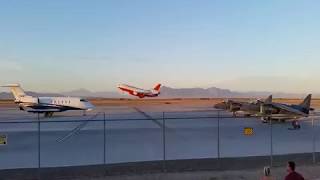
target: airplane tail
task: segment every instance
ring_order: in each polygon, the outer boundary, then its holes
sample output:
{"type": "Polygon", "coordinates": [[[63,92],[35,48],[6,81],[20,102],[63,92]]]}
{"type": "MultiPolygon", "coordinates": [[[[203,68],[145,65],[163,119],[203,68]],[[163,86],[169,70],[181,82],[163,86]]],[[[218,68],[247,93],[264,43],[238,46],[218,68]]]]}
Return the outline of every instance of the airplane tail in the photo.
{"type": "Polygon", "coordinates": [[[308,115],[310,108],[311,102],[312,94],[309,94],[304,100],[303,102],[298,105],[301,106],[304,110],[308,111],[306,112],[308,115]]]}
{"type": "Polygon", "coordinates": [[[161,84],[157,84],[153,89],[157,91],[160,91],[161,84]]]}
{"type": "Polygon", "coordinates": [[[17,100],[21,97],[25,96],[26,95],[24,91],[20,86],[19,84],[9,84],[1,87],[9,87],[15,99],[17,100]]]}
{"type": "Polygon", "coordinates": [[[272,102],[272,98],[273,98],[271,94],[267,99],[265,99],[264,103],[267,104],[271,104],[272,102]]]}

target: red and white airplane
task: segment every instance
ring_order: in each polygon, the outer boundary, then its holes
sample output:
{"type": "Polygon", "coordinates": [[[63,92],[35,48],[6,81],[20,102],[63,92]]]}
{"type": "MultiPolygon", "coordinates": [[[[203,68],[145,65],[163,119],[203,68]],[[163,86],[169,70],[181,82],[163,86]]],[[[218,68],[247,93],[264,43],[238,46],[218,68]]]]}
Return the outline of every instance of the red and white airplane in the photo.
{"type": "Polygon", "coordinates": [[[136,96],[140,98],[149,97],[156,97],[160,94],[160,90],[161,84],[157,84],[153,89],[148,90],[142,89],[128,85],[124,84],[122,84],[117,87],[122,91],[131,95],[136,96]]]}

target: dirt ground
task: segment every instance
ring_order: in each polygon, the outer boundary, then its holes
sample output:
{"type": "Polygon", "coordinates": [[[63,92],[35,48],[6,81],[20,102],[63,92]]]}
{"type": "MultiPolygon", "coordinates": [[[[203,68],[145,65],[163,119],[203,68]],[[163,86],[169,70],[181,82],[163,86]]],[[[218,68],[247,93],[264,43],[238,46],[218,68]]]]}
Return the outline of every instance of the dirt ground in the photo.
{"type": "MultiPolygon", "coordinates": [[[[170,105],[168,104],[183,105],[202,106],[213,106],[213,105],[223,101],[225,99],[223,98],[209,98],[187,99],[183,99],[179,98],[173,99],[110,99],[96,98],[89,99],[89,101],[93,103],[96,106],[127,106],[148,105],[154,105],[165,104],[170,105]]],[[[302,102],[302,99],[284,99],[280,98],[278,99],[273,99],[274,102],[284,103],[291,104],[298,104],[302,102]]],[[[13,100],[0,100],[0,107],[15,107],[16,105],[14,104],[13,100]]],[[[320,99],[313,99],[312,102],[312,107],[317,109],[320,108],[320,99]]],[[[233,98],[233,99],[241,101],[248,101],[253,99],[245,98],[233,98]]]]}
{"type": "MultiPolygon", "coordinates": [[[[113,180],[258,180],[262,177],[263,173],[263,169],[254,169],[252,170],[244,170],[222,171],[209,171],[195,172],[173,173],[163,173],[153,174],[135,175],[115,176],[99,178],[89,177],[91,178],[82,178],[78,180],[106,180],[104,179],[113,180]]],[[[320,180],[320,165],[313,166],[303,166],[297,167],[297,171],[303,175],[306,180],[320,180]]],[[[286,174],[286,167],[277,167],[275,168],[271,168],[271,172],[272,176],[275,180],[280,180],[285,178],[286,174]]]]}
{"type": "MultiPolygon", "coordinates": [[[[215,104],[219,103],[226,99],[222,98],[210,98],[190,99],[182,99],[176,98],[178,99],[91,99],[90,101],[94,104],[98,106],[101,105],[136,105],[143,104],[145,105],[168,104],[192,105],[195,106],[195,105],[204,106],[211,106],[215,104]]],[[[302,102],[302,99],[284,99],[278,98],[280,99],[273,99],[274,103],[275,102],[290,104],[298,104],[302,102]]],[[[312,102],[312,107],[316,108],[320,108],[320,99],[313,99],[312,102]]],[[[245,98],[235,98],[235,100],[242,101],[249,101],[253,99],[245,98]]]]}

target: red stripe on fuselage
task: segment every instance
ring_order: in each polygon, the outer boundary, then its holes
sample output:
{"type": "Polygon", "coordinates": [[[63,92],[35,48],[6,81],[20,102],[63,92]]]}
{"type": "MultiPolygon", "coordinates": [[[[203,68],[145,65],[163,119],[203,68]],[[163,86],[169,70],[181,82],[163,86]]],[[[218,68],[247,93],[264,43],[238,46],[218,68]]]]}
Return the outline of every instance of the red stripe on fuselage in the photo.
{"type": "MultiPolygon", "coordinates": [[[[128,93],[132,95],[136,96],[138,95],[135,95],[133,90],[121,87],[119,87],[119,89],[128,93]]],[[[139,94],[139,93],[138,92],[138,94],[139,94]]]]}

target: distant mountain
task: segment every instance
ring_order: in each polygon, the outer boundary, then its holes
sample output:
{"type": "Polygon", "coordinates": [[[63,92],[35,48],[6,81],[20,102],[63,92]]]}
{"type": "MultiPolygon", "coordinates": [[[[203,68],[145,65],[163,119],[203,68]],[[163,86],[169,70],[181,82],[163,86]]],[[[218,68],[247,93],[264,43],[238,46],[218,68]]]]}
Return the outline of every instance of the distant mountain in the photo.
{"type": "Polygon", "coordinates": [[[171,98],[193,98],[200,97],[198,98],[217,97],[225,97],[236,96],[239,94],[231,91],[227,89],[222,89],[214,87],[209,88],[205,89],[201,88],[181,88],[177,89],[164,86],[164,87],[161,88],[161,93],[160,97],[171,98]]]}
{"type": "Polygon", "coordinates": [[[109,98],[118,98],[125,97],[125,96],[117,92],[92,92],[88,90],[84,89],[80,89],[71,91],[67,92],[60,93],[63,94],[65,96],[71,96],[82,97],[86,97],[109,98]]]}
{"type": "Polygon", "coordinates": [[[208,88],[182,88],[176,89],[164,86],[161,90],[161,97],[168,98],[263,98],[269,96],[271,93],[274,97],[283,98],[292,98],[303,97],[306,95],[304,94],[297,94],[273,92],[242,92],[232,91],[228,89],[222,89],[214,87],[208,88]]]}
{"type": "Polygon", "coordinates": [[[91,91],[84,89],[77,89],[79,90],[76,90],[65,92],[60,93],[66,96],[89,96],[93,94],[91,91]]]}
{"type": "MultiPolygon", "coordinates": [[[[25,93],[31,96],[40,97],[44,97],[59,96],[63,96],[63,95],[56,93],[39,93],[30,91],[26,91],[25,93]]],[[[13,93],[7,92],[0,92],[0,99],[12,99],[14,98],[12,94],[13,93]]]]}
{"type": "Polygon", "coordinates": [[[11,93],[1,92],[0,95],[0,99],[12,99],[13,97],[11,93]]]}
{"type": "MultiPolygon", "coordinates": [[[[248,92],[242,92],[232,91],[228,89],[223,89],[214,87],[208,88],[172,88],[164,86],[161,89],[161,95],[157,98],[236,98],[236,97],[240,98],[244,97],[249,98],[263,98],[268,96],[271,94],[276,98],[301,98],[307,95],[305,94],[284,93],[278,92],[264,92],[260,91],[248,92]]],[[[109,91],[101,92],[92,92],[88,90],[84,89],[79,89],[71,91],[58,93],[45,93],[29,92],[25,92],[29,95],[34,96],[65,96],[86,97],[109,98],[127,98],[131,96],[122,94],[118,92],[107,92],[109,91]]],[[[10,93],[4,92],[0,92],[0,99],[12,99],[13,97],[10,93]]],[[[314,95],[314,97],[320,97],[319,93],[318,95],[314,95]]]]}
{"type": "Polygon", "coordinates": [[[64,96],[62,94],[58,93],[41,93],[29,91],[24,92],[28,95],[38,97],[49,97],[60,96],[64,96]]]}

